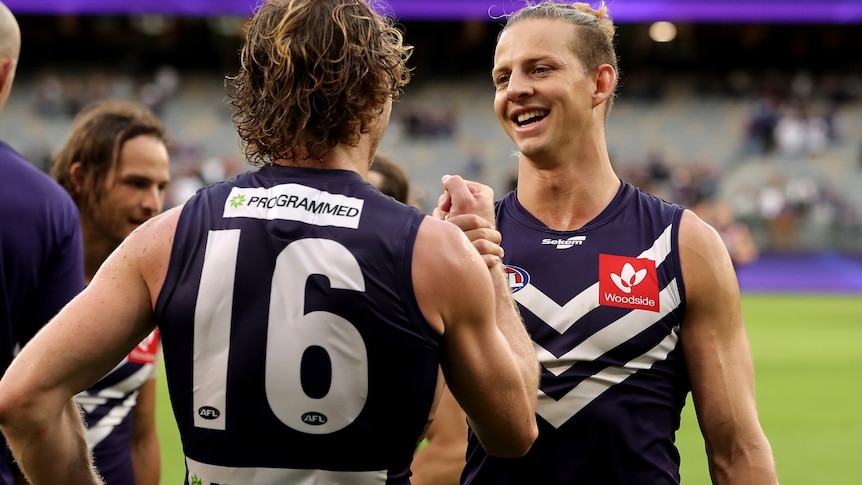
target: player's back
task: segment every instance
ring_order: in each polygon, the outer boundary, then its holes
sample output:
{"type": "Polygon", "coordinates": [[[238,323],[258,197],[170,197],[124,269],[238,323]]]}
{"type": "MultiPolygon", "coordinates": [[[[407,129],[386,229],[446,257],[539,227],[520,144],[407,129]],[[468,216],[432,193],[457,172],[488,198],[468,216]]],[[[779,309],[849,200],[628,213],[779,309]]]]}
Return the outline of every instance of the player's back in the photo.
{"type": "MultiPolygon", "coordinates": [[[[28,162],[8,144],[0,140],[0,275],[0,376],[4,372],[20,348],[84,286],[83,265],[83,253],[78,211],[70,196],[53,180],[28,162]]],[[[0,483],[11,480],[6,463],[12,460],[4,439],[0,435],[0,483]]]]}
{"type": "Polygon", "coordinates": [[[424,428],[433,400],[437,376],[439,337],[422,316],[413,293],[411,270],[413,245],[423,214],[379,193],[353,171],[268,167],[202,190],[185,204],[179,219],[166,280],[156,305],[171,398],[189,468],[189,483],[312,483],[407,484],[413,449],[424,428]]]}
{"type": "Polygon", "coordinates": [[[6,368],[11,360],[14,347],[23,345],[69,300],[84,287],[83,252],[80,232],[78,211],[70,196],[55,182],[24,159],[6,143],[0,141],[0,265],[3,277],[0,281],[0,322],[6,330],[2,334],[12,339],[3,343],[2,369],[6,368]]]}

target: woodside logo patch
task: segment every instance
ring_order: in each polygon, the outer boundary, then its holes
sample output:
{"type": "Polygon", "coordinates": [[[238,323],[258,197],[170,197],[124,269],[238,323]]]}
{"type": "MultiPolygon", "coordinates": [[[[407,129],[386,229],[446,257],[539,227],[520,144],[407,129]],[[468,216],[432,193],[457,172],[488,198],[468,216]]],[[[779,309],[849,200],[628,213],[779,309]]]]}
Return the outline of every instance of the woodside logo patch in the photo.
{"type": "Polygon", "coordinates": [[[131,362],[142,364],[152,364],[155,362],[157,354],[159,338],[159,333],[158,329],[155,329],[129,354],[128,359],[131,362]]]}
{"type": "Polygon", "coordinates": [[[659,300],[659,288],[655,261],[650,259],[629,257],[605,254],[599,254],[599,305],[646,310],[656,312],[660,311],[659,300]]]}

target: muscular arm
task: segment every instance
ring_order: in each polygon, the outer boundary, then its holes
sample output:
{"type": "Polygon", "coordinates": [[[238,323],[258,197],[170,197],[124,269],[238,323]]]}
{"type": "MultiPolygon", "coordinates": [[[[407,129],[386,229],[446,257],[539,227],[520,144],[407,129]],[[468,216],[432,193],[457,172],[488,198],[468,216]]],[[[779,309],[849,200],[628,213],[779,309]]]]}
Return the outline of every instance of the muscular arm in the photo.
{"type": "Polygon", "coordinates": [[[87,288],[75,298],[25,346],[0,381],[0,427],[6,435],[15,458],[30,481],[35,484],[55,484],[60,476],[65,483],[88,484],[101,483],[93,469],[84,437],[82,420],[72,397],[102,378],[153,329],[152,308],[166,269],[177,213],[172,211],[151,220],[130,235],[106,261],[87,288]]]}
{"type": "Polygon", "coordinates": [[[160,480],[161,464],[159,444],[156,427],[156,380],[154,375],[140,388],[134,411],[131,447],[135,479],[135,485],[158,485],[160,480]]]}
{"type": "Polygon", "coordinates": [[[413,276],[418,300],[425,317],[442,332],[441,365],[448,385],[456,399],[466,413],[473,429],[489,454],[501,456],[519,456],[526,453],[538,433],[534,414],[538,381],[538,365],[528,336],[512,299],[499,262],[489,270],[476,250],[457,226],[427,217],[420,226],[414,253],[413,276]]]}
{"type": "Polygon", "coordinates": [[[704,437],[712,482],[716,484],[777,484],[772,450],[759,422],[756,407],[753,364],[742,315],[739,288],[729,255],[719,235],[692,212],[686,211],[682,219],[679,238],[682,270],[686,291],[686,315],[682,326],[681,337],[692,385],[692,395],[698,420],[704,437]]]}

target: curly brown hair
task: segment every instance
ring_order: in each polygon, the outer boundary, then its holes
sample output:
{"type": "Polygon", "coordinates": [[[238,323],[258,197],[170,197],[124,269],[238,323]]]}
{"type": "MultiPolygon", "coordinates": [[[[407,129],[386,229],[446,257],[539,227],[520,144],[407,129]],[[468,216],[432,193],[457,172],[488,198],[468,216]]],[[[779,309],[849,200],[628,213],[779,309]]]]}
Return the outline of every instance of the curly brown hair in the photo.
{"type": "Polygon", "coordinates": [[[121,151],[127,141],[142,135],[154,137],[169,145],[164,126],[152,111],[146,106],[136,101],[111,99],[106,99],[91,103],[80,111],[73,122],[69,136],[66,142],[53,158],[50,173],[53,178],[69,192],[76,204],[82,208],[90,207],[98,202],[103,194],[105,178],[110,171],[119,164],[121,151]],[[71,176],[71,167],[76,161],[82,164],[83,181],[80,190],[76,188],[71,176]]]}
{"type": "Polygon", "coordinates": [[[246,39],[240,54],[241,68],[236,76],[226,78],[230,103],[234,109],[232,117],[249,164],[259,166],[280,159],[320,159],[339,143],[357,146],[361,134],[368,132],[390,98],[396,99],[410,79],[410,70],[406,65],[413,48],[404,44],[402,34],[390,19],[374,11],[365,0],[269,0],[260,7],[247,26],[246,39]]]}

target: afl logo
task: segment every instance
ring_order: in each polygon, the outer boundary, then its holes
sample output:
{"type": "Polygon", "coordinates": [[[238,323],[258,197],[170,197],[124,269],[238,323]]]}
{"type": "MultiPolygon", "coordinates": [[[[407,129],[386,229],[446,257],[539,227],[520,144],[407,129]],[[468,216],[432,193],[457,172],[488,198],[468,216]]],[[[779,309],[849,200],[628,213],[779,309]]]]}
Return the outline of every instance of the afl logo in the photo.
{"type": "Polygon", "coordinates": [[[503,271],[507,278],[510,287],[513,293],[518,291],[529,284],[530,276],[524,269],[514,266],[504,265],[503,271]]]}
{"type": "Polygon", "coordinates": [[[307,412],[302,415],[302,421],[306,424],[310,425],[317,426],[323,425],[327,423],[328,419],[324,414],[316,412],[307,412]]]}
{"type": "Polygon", "coordinates": [[[219,410],[213,407],[209,406],[204,406],[198,409],[198,413],[201,418],[209,420],[213,420],[219,418],[220,414],[219,410]]]}

